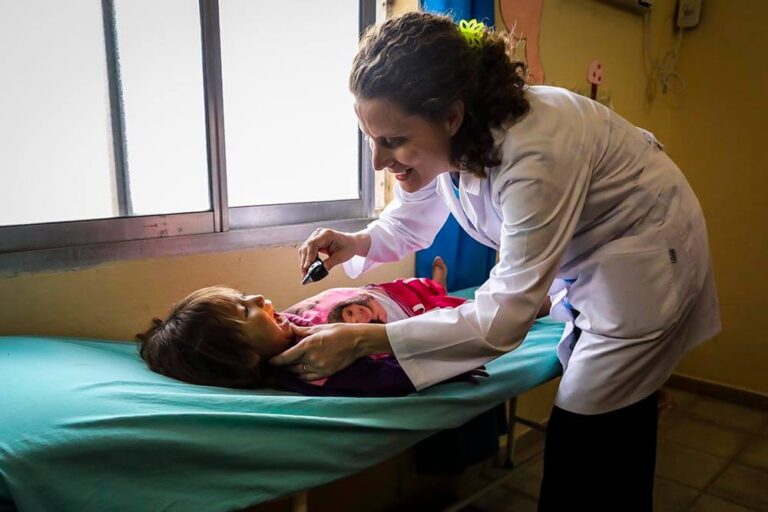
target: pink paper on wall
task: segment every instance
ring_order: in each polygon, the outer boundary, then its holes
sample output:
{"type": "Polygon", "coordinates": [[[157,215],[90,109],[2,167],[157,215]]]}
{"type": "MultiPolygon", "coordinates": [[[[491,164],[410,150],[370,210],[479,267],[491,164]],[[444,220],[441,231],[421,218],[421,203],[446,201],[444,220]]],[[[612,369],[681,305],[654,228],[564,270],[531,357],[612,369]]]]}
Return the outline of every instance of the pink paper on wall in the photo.
{"type": "Polygon", "coordinates": [[[597,92],[598,86],[602,83],[603,79],[603,67],[599,60],[595,59],[590,64],[587,71],[587,80],[591,85],[590,99],[597,100],[597,92]]]}
{"type": "Polygon", "coordinates": [[[540,26],[543,4],[543,0],[499,0],[499,7],[504,25],[516,41],[525,40],[525,57],[528,68],[527,83],[532,84],[544,84],[544,69],[541,61],[539,41],[540,26]]]}

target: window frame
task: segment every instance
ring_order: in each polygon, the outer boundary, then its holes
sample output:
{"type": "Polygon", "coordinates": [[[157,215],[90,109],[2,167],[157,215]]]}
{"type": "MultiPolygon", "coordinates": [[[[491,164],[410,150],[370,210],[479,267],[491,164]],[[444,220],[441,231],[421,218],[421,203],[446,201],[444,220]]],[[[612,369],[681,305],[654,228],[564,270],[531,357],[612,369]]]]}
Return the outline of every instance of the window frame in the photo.
{"type": "MultiPolygon", "coordinates": [[[[299,242],[320,226],[354,231],[363,227],[374,217],[374,180],[370,149],[358,129],[358,199],[353,199],[270,205],[229,207],[227,199],[226,163],[218,0],[199,0],[207,155],[210,202],[210,209],[205,211],[130,217],[120,217],[20,225],[0,226],[0,275],[88,266],[112,260],[175,255],[250,248],[299,242]]],[[[116,64],[113,0],[102,0],[113,137],[113,149],[120,215],[125,215],[131,212],[129,192],[124,188],[124,123],[120,99],[118,68],[116,64]]],[[[377,0],[359,0],[359,33],[376,21],[377,0]]]]}

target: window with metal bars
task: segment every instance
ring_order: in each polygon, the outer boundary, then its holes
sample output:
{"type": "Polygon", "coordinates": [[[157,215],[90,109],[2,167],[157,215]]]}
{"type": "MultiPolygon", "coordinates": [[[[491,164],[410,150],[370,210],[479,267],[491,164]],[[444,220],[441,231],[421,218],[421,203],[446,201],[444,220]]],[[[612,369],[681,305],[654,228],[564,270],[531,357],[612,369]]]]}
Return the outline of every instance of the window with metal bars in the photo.
{"type": "Polygon", "coordinates": [[[11,271],[75,265],[134,255],[178,254],[196,245],[199,250],[233,248],[300,239],[313,224],[369,219],[373,213],[373,179],[367,146],[362,143],[346,81],[360,32],[375,19],[375,0],[304,1],[196,0],[74,0],[0,1],[0,66],[5,76],[0,91],[0,268],[11,271]],[[159,246],[151,241],[176,239],[159,246]]]}

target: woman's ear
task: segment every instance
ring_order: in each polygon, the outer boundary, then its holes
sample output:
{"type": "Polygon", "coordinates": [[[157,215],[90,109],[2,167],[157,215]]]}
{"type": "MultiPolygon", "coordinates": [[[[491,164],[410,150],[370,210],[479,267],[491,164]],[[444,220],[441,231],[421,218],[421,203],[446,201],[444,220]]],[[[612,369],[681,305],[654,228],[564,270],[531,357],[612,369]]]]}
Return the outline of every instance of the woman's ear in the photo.
{"type": "Polygon", "coordinates": [[[465,107],[464,102],[460,100],[456,100],[448,109],[446,113],[445,120],[447,131],[450,137],[454,136],[458,131],[464,119],[465,107]]]}

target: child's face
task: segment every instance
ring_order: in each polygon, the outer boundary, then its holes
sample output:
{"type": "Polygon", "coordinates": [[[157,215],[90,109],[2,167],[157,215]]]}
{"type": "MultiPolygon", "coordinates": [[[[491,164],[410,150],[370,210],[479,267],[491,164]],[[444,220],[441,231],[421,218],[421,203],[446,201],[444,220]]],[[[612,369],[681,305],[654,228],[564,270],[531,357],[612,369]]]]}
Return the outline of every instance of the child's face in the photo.
{"type": "Polygon", "coordinates": [[[349,304],[342,309],[341,314],[343,323],[387,323],[387,316],[386,312],[381,305],[375,298],[371,297],[367,302],[363,303],[349,304]]]}
{"type": "Polygon", "coordinates": [[[290,324],[287,319],[275,311],[271,302],[260,295],[244,295],[239,308],[240,313],[244,322],[243,329],[259,355],[263,358],[269,358],[282,352],[290,346],[294,338],[290,324]]]}

